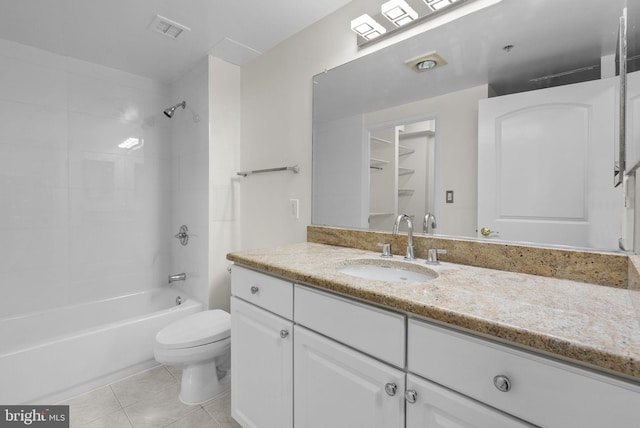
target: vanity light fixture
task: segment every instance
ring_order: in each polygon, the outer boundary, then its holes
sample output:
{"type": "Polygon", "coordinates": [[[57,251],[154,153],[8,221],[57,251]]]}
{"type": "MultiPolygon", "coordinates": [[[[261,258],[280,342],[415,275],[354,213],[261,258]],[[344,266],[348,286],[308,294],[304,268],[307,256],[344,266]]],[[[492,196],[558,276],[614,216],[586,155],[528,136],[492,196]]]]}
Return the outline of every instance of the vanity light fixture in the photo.
{"type": "Polygon", "coordinates": [[[367,14],[364,14],[359,17],[351,21],[351,29],[359,35],[368,40],[373,39],[385,33],[386,29],[367,14]]]}
{"type": "Polygon", "coordinates": [[[418,18],[418,13],[403,0],[391,0],[381,5],[381,10],[382,14],[397,27],[399,27],[412,21],[418,18]]]}
{"type": "Polygon", "coordinates": [[[443,8],[450,5],[451,4],[456,2],[458,0],[424,0],[424,1],[429,8],[433,11],[435,11],[443,8]]]}

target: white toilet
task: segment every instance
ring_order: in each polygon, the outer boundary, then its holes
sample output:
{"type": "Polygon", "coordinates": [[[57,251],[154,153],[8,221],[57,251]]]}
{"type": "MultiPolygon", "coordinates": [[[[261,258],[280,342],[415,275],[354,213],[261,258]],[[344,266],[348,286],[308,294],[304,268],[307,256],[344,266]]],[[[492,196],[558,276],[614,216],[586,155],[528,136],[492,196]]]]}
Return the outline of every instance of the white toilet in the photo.
{"type": "Polygon", "coordinates": [[[207,401],[216,395],[229,389],[230,385],[230,314],[222,310],[207,310],[180,319],[168,325],[158,332],[155,339],[154,354],[156,361],[166,365],[182,367],[183,371],[179,399],[186,404],[197,404],[207,401]]]}

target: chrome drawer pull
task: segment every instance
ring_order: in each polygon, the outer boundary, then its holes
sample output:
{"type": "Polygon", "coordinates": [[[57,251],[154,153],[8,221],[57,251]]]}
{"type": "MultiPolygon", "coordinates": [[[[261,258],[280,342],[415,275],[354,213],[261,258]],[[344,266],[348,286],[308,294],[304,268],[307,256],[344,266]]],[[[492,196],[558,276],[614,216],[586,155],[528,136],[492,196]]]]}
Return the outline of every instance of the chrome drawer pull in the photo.
{"type": "Polygon", "coordinates": [[[407,402],[412,403],[410,404],[416,403],[417,399],[417,392],[414,390],[409,390],[405,391],[405,398],[407,402]]]}
{"type": "Polygon", "coordinates": [[[385,392],[390,396],[395,396],[395,395],[397,391],[397,385],[394,383],[386,383],[385,386],[385,392]]]}
{"type": "Polygon", "coordinates": [[[254,295],[258,293],[259,291],[259,287],[254,285],[250,289],[251,294],[255,294],[254,295]]]}
{"type": "Polygon", "coordinates": [[[508,392],[511,388],[511,382],[507,376],[502,375],[498,375],[493,378],[493,382],[495,387],[502,392],[508,392]]]}
{"type": "Polygon", "coordinates": [[[289,334],[288,330],[284,329],[283,328],[280,332],[280,337],[283,339],[287,338],[289,334]]]}

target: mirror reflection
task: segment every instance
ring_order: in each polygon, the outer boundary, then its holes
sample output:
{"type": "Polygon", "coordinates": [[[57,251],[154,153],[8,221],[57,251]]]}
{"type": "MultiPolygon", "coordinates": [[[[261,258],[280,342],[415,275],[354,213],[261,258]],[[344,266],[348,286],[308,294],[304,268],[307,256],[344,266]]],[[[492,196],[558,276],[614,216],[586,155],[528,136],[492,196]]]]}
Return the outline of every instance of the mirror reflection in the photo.
{"type": "MultiPolygon", "coordinates": [[[[619,79],[615,71],[619,21],[626,1],[609,1],[606,6],[594,0],[580,2],[544,0],[534,2],[504,1],[370,54],[314,77],[313,148],[313,224],[391,231],[395,215],[405,213],[413,216],[414,230],[445,235],[617,250],[624,233],[622,221],[626,186],[613,187],[614,156],[619,133],[617,122],[619,79]],[[415,72],[405,62],[435,50],[448,64],[423,73],[415,72]]],[[[629,11],[629,88],[634,87],[638,32],[633,11],[629,11]]]]}

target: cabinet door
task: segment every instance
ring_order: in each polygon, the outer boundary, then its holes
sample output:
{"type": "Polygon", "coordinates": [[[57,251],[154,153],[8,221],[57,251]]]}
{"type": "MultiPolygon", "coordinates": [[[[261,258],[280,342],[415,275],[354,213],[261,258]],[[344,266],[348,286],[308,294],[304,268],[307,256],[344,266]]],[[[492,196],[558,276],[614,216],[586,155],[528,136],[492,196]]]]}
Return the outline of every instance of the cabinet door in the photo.
{"type": "Polygon", "coordinates": [[[301,327],[296,325],[294,352],[296,364],[294,369],[295,411],[295,428],[301,428],[365,428],[404,428],[404,372],[301,327]]]}
{"type": "Polygon", "coordinates": [[[488,427],[495,428],[534,427],[528,424],[478,402],[414,375],[408,373],[407,382],[406,428],[483,428],[488,427]]]}
{"type": "Polygon", "coordinates": [[[285,428],[292,427],[292,383],[293,367],[292,322],[279,317],[233,296],[231,302],[231,371],[232,417],[245,428],[269,428],[274,427],[285,428]]]}

